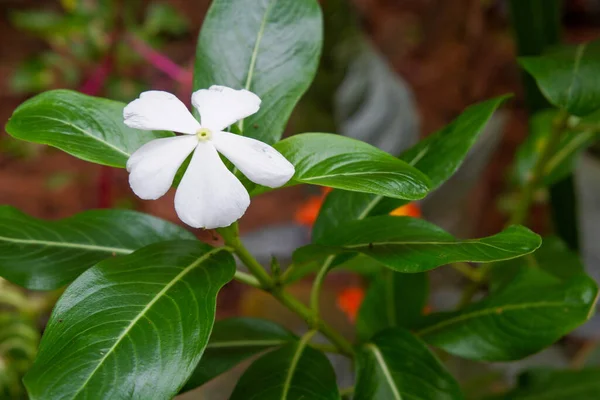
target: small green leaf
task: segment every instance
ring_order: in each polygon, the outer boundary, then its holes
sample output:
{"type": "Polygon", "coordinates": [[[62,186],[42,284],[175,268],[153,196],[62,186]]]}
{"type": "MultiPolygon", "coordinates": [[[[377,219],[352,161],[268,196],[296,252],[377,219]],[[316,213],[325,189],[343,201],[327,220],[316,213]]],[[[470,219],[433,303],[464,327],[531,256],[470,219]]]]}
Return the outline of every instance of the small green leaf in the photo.
{"type": "Polygon", "coordinates": [[[33,218],[10,206],[0,206],[0,275],[10,281],[34,290],[49,290],[56,289],[70,282],[84,271],[103,259],[119,255],[128,254],[137,249],[156,242],[179,239],[194,240],[195,236],[183,228],[163,220],[137,212],[125,210],[96,210],[84,212],[59,221],[46,221],[33,218]]]}
{"type": "Polygon", "coordinates": [[[53,90],[38,95],[26,101],[16,109],[6,126],[6,131],[12,136],[18,139],[36,143],[45,144],[58,148],[76,157],[91,162],[116,167],[124,168],[130,155],[144,144],[154,139],[173,136],[173,132],[151,131],[143,131],[130,128],[123,123],[123,103],[89,96],[69,90],[53,90]]]}
{"type": "MultiPolygon", "coordinates": [[[[429,177],[431,184],[430,190],[437,188],[455,173],[462,163],[470,149],[477,140],[495,111],[504,102],[508,96],[502,96],[470,106],[456,119],[449,125],[418,143],[399,157],[410,165],[415,167],[429,177]]],[[[362,193],[352,193],[335,190],[326,198],[313,228],[312,236],[314,243],[320,243],[321,238],[325,231],[354,219],[363,219],[368,216],[386,214],[407,202],[386,198],[382,196],[362,193]]]]}
{"type": "Polygon", "coordinates": [[[425,196],[429,189],[429,179],[419,171],[400,160],[366,143],[339,135],[318,133],[306,133],[293,136],[275,144],[274,147],[295,166],[296,172],[290,183],[295,184],[303,183],[319,185],[365,193],[370,193],[404,199],[419,199],[425,196]]]}
{"type": "Polygon", "coordinates": [[[174,396],[192,373],[207,344],[214,320],[217,294],[221,287],[232,279],[235,271],[235,260],[224,248],[215,248],[197,241],[179,241],[153,244],[126,256],[106,260],[88,270],[69,286],[55,307],[41,342],[39,355],[24,381],[31,399],[79,398],[136,399],[166,399],[174,396]]]}
{"type": "Polygon", "coordinates": [[[521,270],[511,283],[482,301],[470,305],[459,311],[438,313],[427,316],[416,334],[432,345],[439,347],[452,354],[469,359],[485,361],[506,361],[520,359],[535,353],[552,344],[587,320],[593,311],[598,291],[596,283],[587,275],[580,274],[564,282],[542,270],[531,268],[521,270]]]}
{"type": "Polygon", "coordinates": [[[312,81],[317,69],[323,38],[323,24],[320,6],[316,0],[214,0],[203,23],[198,43],[193,87],[197,90],[210,87],[215,84],[228,86],[237,89],[247,89],[257,94],[262,100],[260,111],[241,122],[240,127],[246,135],[270,144],[277,142],[281,136],[293,109],[312,81]]]}
{"type": "Polygon", "coordinates": [[[600,68],[600,40],[574,46],[562,46],[551,50],[541,56],[531,57],[519,57],[519,63],[526,71],[534,77],[541,91],[550,103],[557,107],[565,110],[574,115],[584,116],[600,109],[600,82],[597,72],[600,68]]]}
{"type": "Polygon", "coordinates": [[[326,356],[321,352],[307,346],[307,340],[310,336],[305,336],[301,341],[288,344],[261,357],[255,361],[251,365],[242,376],[236,386],[230,400],[298,400],[302,399],[321,400],[339,400],[340,396],[337,386],[334,370],[326,356]]]}
{"type": "Polygon", "coordinates": [[[239,363],[257,354],[286,344],[297,340],[297,337],[282,327],[270,321],[253,318],[232,318],[215,322],[214,328],[202,359],[181,391],[187,391],[198,387],[219,375],[227,371],[239,363]]]}
{"type": "Polygon", "coordinates": [[[404,329],[391,328],[377,334],[371,341],[360,347],[357,353],[357,380],[354,398],[358,400],[446,399],[463,399],[459,385],[436,357],[429,350],[423,342],[404,329]]]}
{"type": "Polygon", "coordinates": [[[513,400],[545,400],[549,399],[562,400],[597,400],[600,396],[600,368],[588,368],[580,370],[553,370],[544,368],[540,368],[522,373],[518,379],[518,387],[498,399],[513,400]]]}
{"type": "Polygon", "coordinates": [[[367,340],[376,333],[390,327],[397,327],[412,328],[422,317],[422,313],[427,301],[428,293],[428,278],[426,273],[404,274],[387,270],[383,270],[370,285],[359,310],[356,323],[357,335],[363,340],[367,340]]]}
{"type": "Polygon", "coordinates": [[[512,226],[493,236],[480,239],[459,240],[435,225],[420,219],[405,217],[380,216],[350,222],[324,234],[320,244],[302,247],[293,254],[294,262],[300,264],[332,254],[349,253],[360,253],[370,257],[396,271],[408,273],[423,272],[447,264],[457,262],[495,262],[519,257],[532,252],[540,246],[541,240],[539,236],[522,226],[512,226]]]}

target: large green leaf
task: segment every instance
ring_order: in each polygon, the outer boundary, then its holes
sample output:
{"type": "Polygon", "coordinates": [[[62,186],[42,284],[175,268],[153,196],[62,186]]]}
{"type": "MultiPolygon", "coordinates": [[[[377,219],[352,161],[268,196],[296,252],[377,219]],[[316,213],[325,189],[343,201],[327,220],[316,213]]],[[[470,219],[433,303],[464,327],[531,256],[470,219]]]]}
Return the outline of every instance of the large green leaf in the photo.
{"type": "Polygon", "coordinates": [[[296,170],[290,184],[297,184],[302,183],[319,185],[359,192],[389,196],[395,198],[415,200],[424,197],[429,189],[429,179],[421,172],[402,161],[366,143],[339,135],[318,133],[306,133],[293,136],[277,143],[273,146],[294,165],[296,170]]]}
{"type": "MultiPolygon", "coordinates": [[[[402,154],[401,159],[420,170],[430,178],[431,189],[437,188],[455,173],[478,138],[496,109],[500,106],[507,96],[502,96],[470,106],[456,119],[450,124],[441,130],[429,136],[402,154]]],[[[405,203],[396,199],[390,199],[379,195],[356,193],[335,190],[327,196],[313,228],[312,237],[314,243],[319,243],[324,232],[350,220],[365,218],[370,215],[386,214],[405,203]]]]}
{"type": "Polygon", "coordinates": [[[32,142],[53,146],[83,160],[105,165],[124,168],[130,155],[145,143],[157,138],[172,136],[172,132],[152,131],[143,131],[130,128],[123,123],[123,103],[101,98],[93,97],[69,90],[53,90],[38,95],[28,100],[16,109],[6,126],[6,131],[15,138],[32,142]]]}
{"type": "Polygon", "coordinates": [[[519,62],[524,69],[534,77],[541,91],[550,103],[576,116],[584,116],[600,109],[600,79],[597,72],[600,68],[600,41],[594,41],[589,43],[572,46],[563,46],[555,48],[544,54],[536,57],[520,57],[519,62]]]}
{"type": "Polygon", "coordinates": [[[257,94],[262,100],[260,111],[241,122],[240,127],[244,134],[268,143],[274,143],[280,138],[293,108],[309,86],[316,72],[323,39],[322,15],[318,2],[314,0],[214,0],[204,21],[198,42],[194,81],[194,89],[207,88],[213,84],[224,85],[237,89],[245,88],[257,94]]]}
{"type": "Polygon", "coordinates": [[[127,399],[168,399],[176,394],[192,373],[207,344],[214,320],[217,293],[221,287],[232,279],[235,271],[234,258],[223,248],[214,248],[198,241],[172,241],[150,245],[126,256],[106,260],[88,270],[69,286],[55,307],[41,342],[39,355],[24,381],[31,399],[86,398],[127,399]]]}
{"type": "Polygon", "coordinates": [[[398,326],[411,329],[422,317],[422,313],[427,301],[428,293],[428,278],[426,273],[404,274],[385,269],[379,273],[368,289],[359,310],[356,323],[357,335],[363,340],[367,340],[376,333],[386,328],[398,326]]]}
{"type": "Polygon", "coordinates": [[[296,336],[279,325],[267,320],[252,318],[232,318],[216,322],[204,354],[200,362],[184,387],[183,391],[191,390],[202,385],[217,376],[227,371],[242,361],[262,352],[297,340],[296,336]]]}
{"type": "Polygon", "coordinates": [[[376,334],[370,342],[361,346],[357,353],[357,380],[354,398],[358,400],[392,400],[415,399],[463,399],[459,385],[436,357],[432,354],[424,343],[406,330],[397,328],[391,328],[376,334]]]}
{"type": "Polygon", "coordinates": [[[513,400],[595,400],[600,399],[600,368],[588,368],[581,370],[553,370],[544,368],[528,371],[520,375],[518,381],[518,387],[498,399],[513,400]]]}
{"type": "Polygon", "coordinates": [[[230,400],[299,400],[303,399],[320,400],[335,400],[340,399],[334,371],[327,357],[321,352],[307,346],[307,335],[301,341],[288,344],[263,356],[256,360],[252,364],[242,376],[236,386],[230,400]]]}
{"type": "Polygon", "coordinates": [[[589,276],[580,274],[564,282],[540,269],[528,268],[521,270],[511,283],[482,301],[470,305],[459,311],[438,313],[428,316],[421,327],[416,333],[428,343],[439,347],[452,354],[470,359],[489,361],[504,361],[520,359],[537,352],[550,345],[587,320],[593,311],[598,290],[596,284],[589,276]]]}
{"type": "Polygon", "coordinates": [[[307,245],[294,252],[294,262],[300,264],[332,254],[351,253],[362,253],[397,271],[412,273],[425,271],[443,265],[456,262],[495,262],[519,257],[532,252],[540,246],[541,240],[539,236],[522,226],[512,226],[495,235],[480,239],[459,240],[440,228],[424,220],[407,217],[379,216],[362,220],[352,221],[328,232],[318,245],[307,245]]]}
{"type": "Polygon", "coordinates": [[[96,210],[84,212],[59,221],[45,221],[31,217],[10,206],[0,206],[0,276],[29,289],[40,290],[49,290],[58,288],[70,282],[89,267],[106,258],[130,253],[137,249],[156,242],[175,239],[195,239],[193,234],[178,226],[163,220],[137,212],[125,210],[96,210]]]}

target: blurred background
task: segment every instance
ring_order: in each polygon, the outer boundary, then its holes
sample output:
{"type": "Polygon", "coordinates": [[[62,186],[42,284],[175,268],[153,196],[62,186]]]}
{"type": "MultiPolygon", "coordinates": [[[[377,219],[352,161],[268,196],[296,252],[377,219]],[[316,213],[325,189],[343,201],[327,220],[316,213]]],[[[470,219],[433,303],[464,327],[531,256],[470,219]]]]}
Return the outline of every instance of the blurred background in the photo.
{"type": "MultiPolygon", "coordinates": [[[[395,155],[450,122],[470,104],[508,92],[517,95],[495,116],[457,175],[424,201],[397,212],[427,218],[462,238],[496,234],[506,221],[505,211],[515,199],[511,192],[512,164],[517,147],[527,137],[529,112],[538,108],[539,100],[526,88],[533,83],[523,77],[516,62],[517,54],[534,54],[553,42],[582,42],[600,36],[600,0],[566,0],[548,40],[536,38],[536,15],[515,15],[510,3],[537,3],[543,7],[556,0],[321,0],[325,18],[325,41],[321,63],[315,82],[292,116],[286,135],[310,131],[339,133],[365,140],[395,155]],[[531,33],[518,35],[524,23],[531,33]]],[[[6,122],[15,108],[27,98],[47,89],[68,88],[129,103],[145,90],[154,89],[176,93],[186,104],[192,91],[192,70],[197,36],[210,0],[0,0],[0,121],[6,122]]],[[[0,203],[15,206],[32,216],[57,220],[87,209],[115,207],[140,210],[177,223],[171,192],[157,201],[140,201],[129,189],[126,171],[90,164],[51,148],[15,140],[3,132],[0,138],[0,203]]],[[[284,266],[292,250],[310,241],[310,229],[326,193],[311,187],[292,187],[255,198],[240,225],[247,245],[266,264],[274,255],[284,266]]],[[[585,183],[598,180],[600,165],[592,150],[582,156],[574,175],[562,182],[578,200],[554,205],[554,212],[568,219],[576,205],[580,212],[580,240],[587,266],[593,276],[600,277],[600,254],[594,239],[600,217],[600,190],[585,183]]],[[[349,334],[363,292],[361,279],[351,273],[331,274],[323,303],[325,318],[349,334]]],[[[219,316],[243,315],[262,316],[281,321],[294,330],[302,325],[267,296],[232,283],[220,294],[219,316]]],[[[456,376],[474,381],[469,397],[478,398],[479,387],[505,386],[525,363],[562,366],[569,362],[561,352],[552,348],[532,360],[483,369],[458,360],[452,368],[456,376]]],[[[432,273],[431,309],[447,309],[457,302],[462,278],[442,268],[432,273]]],[[[226,399],[232,380],[226,376],[186,398],[226,399]]],[[[5,366],[0,350],[0,384],[13,382],[34,354],[38,335],[33,328],[30,351],[22,367],[5,366]]],[[[548,198],[540,198],[530,224],[538,233],[551,231],[548,198]]],[[[596,340],[600,333],[593,321],[571,338],[578,346],[596,340]]],[[[301,298],[308,297],[309,281],[299,282],[290,289],[301,298]]],[[[36,303],[36,295],[19,293],[16,302],[36,303]]],[[[0,300],[12,290],[6,282],[0,282],[0,300]]],[[[208,242],[216,240],[209,231],[198,235],[208,242]]],[[[350,368],[340,360],[337,369],[350,368]]],[[[564,238],[570,242],[568,226],[564,238]]],[[[570,237],[576,242],[576,230],[570,237]]]]}

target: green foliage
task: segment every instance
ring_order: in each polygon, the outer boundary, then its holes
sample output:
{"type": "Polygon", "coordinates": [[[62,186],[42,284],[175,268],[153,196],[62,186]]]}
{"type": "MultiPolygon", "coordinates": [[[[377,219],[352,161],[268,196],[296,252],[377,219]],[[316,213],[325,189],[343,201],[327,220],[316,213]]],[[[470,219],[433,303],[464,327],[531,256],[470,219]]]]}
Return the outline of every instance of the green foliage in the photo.
{"type": "Polygon", "coordinates": [[[88,96],[68,90],[53,90],[38,95],[24,103],[16,109],[6,126],[6,131],[15,138],[56,147],[74,156],[90,162],[116,167],[124,168],[130,155],[148,141],[158,138],[173,136],[173,132],[151,131],[142,131],[130,128],[123,124],[123,109],[125,105],[119,102],[88,96]]]}
{"type": "Polygon", "coordinates": [[[179,239],[194,240],[194,235],[180,227],[157,218],[137,212],[125,210],[99,210],[83,212],[70,218],[57,221],[46,221],[33,218],[10,206],[0,206],[0,276],[29,289],[40,290],[56,289],[70,282],[87,269],[103,259],[130,253],[137,249],[156,242],[179,239]]]}
{"type": "Polygon", "coordinates": [[[576,399],[579,400],[597,400],[600,396],[600,368],[588,368],[581,370],[554,370],[546,368],[540,368],[535,370],[527,371],[519,376],[517,387],[505,395],[497,398],[508,400],[538,400],[550,398],[560,400],[576,399]]]}
{"type": "Polygon", "coordinates": [[[279,140],[293,109],[300,98],[308,88],[316,72],[323,40],[321,11],[317,0],[214,0],[204,21],[198,42],[194,79],[194,89],[203,89],[215,84],[228,86],[237,89],[245,88],[257,94],[262,100],[260,111],[239,123],[239,127],[246,135],[270,144],[279,140]]]}
{"type": "Polygon", "coordinates": [[[221,248],[214,248],[197,241],[174,241],[159,243],[145,247],[129,255],[103,261],[81,275],[65,292],[54,309],[42,340],[38,357],[24,380],[31,399],[92,397],[117,398],[170,398],[176,394],[192,373],[207,344],[214,320],[217,294],[221,287],[233,278],[235,267],[233,257],[221,248]]]}
{"type": "Polygon", "coordinates": [[[357,380],[354,398],[362,400],[400,400],[405,398],[426,399],[464,399],[458,384],[441,363],[429,350],[425,344],[408,331],[397,328],[390,328],[379,333],[368,342],[362,345],[357,351],[357,380]]]}

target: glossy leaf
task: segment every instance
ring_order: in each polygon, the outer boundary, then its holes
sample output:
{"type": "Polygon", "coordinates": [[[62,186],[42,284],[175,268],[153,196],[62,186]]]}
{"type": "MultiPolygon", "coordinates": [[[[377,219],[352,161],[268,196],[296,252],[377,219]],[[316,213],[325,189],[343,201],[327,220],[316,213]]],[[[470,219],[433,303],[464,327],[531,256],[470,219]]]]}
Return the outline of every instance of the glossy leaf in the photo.
{"type": "Polygon", "coordinates": [[[588,368],[580,370],[557,370],[545,369],[540,368],[522,373],[518,379],[518,387],[498,399],[515,400],[544,400],[548,399],[563,400],[569,400],[573,399],[582,400],[595,400],[600,398],[600,368],[588,368]]]}
{"type": "Polygon", "coordinates": [[[308,245],[297,250],[294,254],[294,262],[299,264],[333,254],[350,253],[360,253],[370,257],[396,271],[412,273],[426,271],[442,265],[457,262],[495,262],[519,257],[532,252],[540,246],[541,241],[539,236],[522,226],[512,226],[497,234],[489,237],[478,239],[459,240],[440,228],[424,220],[407,217],[379,216],[348,223],[328,232],[318,245],[308,245]]]}
{"type": "Polygon", "coordinates": [[[356,323],[357,335],[363,340],[367,340],[376,333],[390,327],[397,327],[412,328],[422,317],[422,312],[427,303],[428,291],[428,278],[426,273],[405,274],[384,269],[370,284],[359,310],[356,323]]]}
{"type": "Polygon", "coordinates": [[[237,89],[245,88],[257,94],[262,99],[261,110],[239,124],[245,135],[272,144],[280,138],[293,109],[312,81],[317,69],[323,38],[322,17],[320,7],[316,0],[214,0],[203,23],[198,43],[193,87],[197,90],[210,87],[215,84],[228,86],[237,89]]]}
{"type": "MultiPolygon", "coordinates": [[[[456,119],[450,124],[441,130],[429,136],[402,154],[400,158],[421,171],[429,177],[431,184],[431,190],[437,188],[455,173],[462,163],[470,149],[477,140],[496,109],[506,100],[507,96],[502,96],[470,106],[456,119]]],[[[386,214],[407,202],[394,199],[389,199],[377,194],[353,193],[335,190],[326,198],[313,228],[312,237],[314,243],[319,243],[326,230],[333,229],[343,223],[357,219],[363,219],[368,216],[386,214]]]]}
{"type": "Polygon", "coordinates": [[[419,199],[425,196],[429,189],[429,180],[424,174],[400,160],[366,143],[339,135],[318,133],[306,133],[293,136],[277,143],[274,147],[295,166],[296,172],[290,183],[295,184],[304,183],[325,186],[359,192],[376,194],[411,200],[419,199]]]}
{"type": "Polygon", "coordinates": [[[357,380],[354,398],[358,400],[446,399],[463,399],[459,385],[436,357],[432,354],[424,343],[406,330],[397,328],[391,328],[377,334],[370,342],[361,346],[357,353],[357,380]]]}
{"type": "Polygon", "coordinates": [[[195,236],[179,226],[157,218],[137,212],[125,210],[99,210],[87,211],[66,219],[55,221],[47,221],[33,218],[10,206],[0,206],[0,275],[10,281],[34,290],[49,290],[56,289],[70,282],[87,269],[104,259],[118,255],[128,254],[149,244],[167,240],[182,239],[194,240],[195,236]]]}
{"type": "Polygon", "coordinates": [[[538,269],[528,268],[520,271],[510,284],[481,301],[470,305],[459,311],[430,314],[416,333],[429,343],[455,355],[470,359],[486,361],[506,361],[520,359],[535,353],[552,344],[587,320],[593,311],[597,295],[597,285],[589,276],[581,274],[573,277],[565,282],[538,269]]]}
{"type": "Polygon", "coordinates": [[[227,371],[239,363],[257,354],[286,344],[297,340],[296,336],[291,333],[284,328],[270,321],[253,318],[230,318],[215,323],[208,345],[200,362],[184,387],[182,391],[188,391],[200,386],[219,375],[227,371]]]}
{"type": "Polygon", "coordinates": [[[58,148],[78,158],[95,163],[116,167],[124,168],[130,155],[145,143],[157,138],[173,136],[172,132],[152,131],[143,131],[130,128],[123,124],[123,103],[101,98],[93,97],[69,90],[52,90],[38,95],[28,100],[16,109],[6,126],[6,131],[15,138],[36,143],[45,144],[58,148]]]}
{"type": "Polygon", "coordinates": [[[236,386],[229,400],[299,400],[303,399],[320,400],[335,400],[340,399],[334,371],[328,359],[323,353],[307,346],[305,339],[295,343],[288,344],[264,355],[255,361],[251,365],[241,377],[236,386]]]}
{"type": "Polygon", "coordinates": [[[574,46],[563,46],[555,48],[541,56],[533,57],[519,57],[519,64],[530,74],[534,77],[541,91],[550,103],[557,107],[565,110],[574,115],[584,116],[600,109],[600,79],[597,72],[600,67],[600,40],[574,46]]]}
{"type": "Polygon", "coordinates": [[[198,241],[172,241],[150,245],[129,255],[103,261],[82,274],[65,292],[55,307],[41,342],[39,355],[24,381],[31,399],[82,398],[111,398],[166,399],[174,396],[192,373],[207,344],[214,320],[217,294],[221,287],[232,279],[235,271],[235,263],[231,254],[222,248],[214,248],[198,241]]]}

